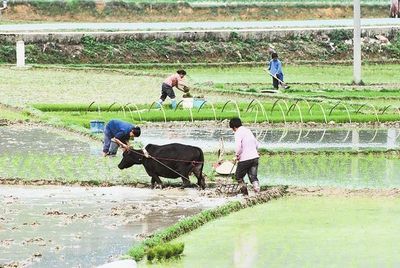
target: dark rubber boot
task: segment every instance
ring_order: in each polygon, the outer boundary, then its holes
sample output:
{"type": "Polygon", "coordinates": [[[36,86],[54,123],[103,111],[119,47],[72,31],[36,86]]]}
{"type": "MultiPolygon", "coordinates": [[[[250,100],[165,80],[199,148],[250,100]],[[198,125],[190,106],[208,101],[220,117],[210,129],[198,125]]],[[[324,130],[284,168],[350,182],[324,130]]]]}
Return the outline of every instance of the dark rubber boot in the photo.
{"type": "Polygon", "coordinates": [[[242,183],[240,184],[239,185],[241,194],[246,195],[244,196],[248,196],[248,194],[247,185],[243,183],[242,183]]]}

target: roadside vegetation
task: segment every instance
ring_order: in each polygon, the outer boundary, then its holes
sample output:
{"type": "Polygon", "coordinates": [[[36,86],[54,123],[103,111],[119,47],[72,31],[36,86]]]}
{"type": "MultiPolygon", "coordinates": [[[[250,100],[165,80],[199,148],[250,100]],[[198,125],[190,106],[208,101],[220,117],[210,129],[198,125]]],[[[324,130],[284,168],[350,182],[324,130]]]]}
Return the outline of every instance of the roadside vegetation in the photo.
{"type": "MultiPolygon", "coordinates": [[[[334,63],[341,61],[350,63],[353,56],[351,44],[352,40],[352,31],[342,29],[325,32],[316,32],[292,33],[286,35],[283,40],[279,35],[273,34],[266,36],[248,35],[237,32],[232,32],[224,37],[209,32],[204,38],[196,38],[183,34],[175,38],[170,37],[157,39],[142,37],[120,36],[113,36],[95,37],[88,35],[83,36],[80,40],[70,39],[57,40],[42,38],[26,43],[26,63],[31,64],[166,64],[176,64],[180,65],[201,64],[247,63],[258,64],[269,60],[268,48],[272,47],[279,52],[279,56],[284,62],[293,63],[308,63],[319,64],[334,63]]],[[[364,62],[392,63],[398,63],[400,52],[400,35],[393,32],[388,35],[385,41],[378,40],[376,36],[365,36],[362,48],[364,62]]],[[[0,63],[16,63],[15,43],[4,37],[0,41],[0,63]]]]}

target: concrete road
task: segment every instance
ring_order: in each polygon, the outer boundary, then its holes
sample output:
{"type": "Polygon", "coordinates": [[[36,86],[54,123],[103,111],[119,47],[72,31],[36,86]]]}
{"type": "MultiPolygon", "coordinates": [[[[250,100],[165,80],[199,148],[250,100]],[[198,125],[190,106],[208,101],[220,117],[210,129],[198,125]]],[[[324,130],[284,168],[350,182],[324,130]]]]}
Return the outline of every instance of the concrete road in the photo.
{"type": "MultiPolygon", "coordinates": [[[[220,30],[227,29],[231,30],[238,29],[255,29],[298,28],[343,27],[349,27],[353,25],[353,19],[340,19],[338,20],[315,20],[293,21],[241,21],[219,22],[168,22],[146,23],[46,23],[14,24],[0,25],[0,32],[26,32],[55,31],[138,31],[183,30],[187,31],[204,30],[220,30]]],[[[363,27],[380,26],[385,26],[387,27],[400,25],[400,19],[385,18],[379,19],[362,19],[361,23],[363,27]]]]}

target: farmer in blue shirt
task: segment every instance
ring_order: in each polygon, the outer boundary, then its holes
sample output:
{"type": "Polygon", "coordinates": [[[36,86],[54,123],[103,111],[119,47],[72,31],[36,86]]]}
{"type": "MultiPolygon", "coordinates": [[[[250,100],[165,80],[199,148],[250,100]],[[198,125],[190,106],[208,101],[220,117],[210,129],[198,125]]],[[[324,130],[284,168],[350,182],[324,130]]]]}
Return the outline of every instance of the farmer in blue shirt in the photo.
{"type": "Polygon", "coordinates": [[[274,89],[278,90],[280,84],[281,85],[286,89],[290,87],[283,82],[284,81],[283,78],[282,63],[281,62],[278,58],[278,54],[275,52],[274,51],[271,55],[272,59],[269,63],[269,65],[268,69],[270,73],[271,77],[272,75],[273,85],[274,89]]]}
{"type": "Polygon", "coordinates": [[[114,119],[109,121],[106,126],[104,132],[104,137],[103,156],[112,155],[116,155],[118,148],[118,143],[121,142],[129,146],[129,139],[140,136],[141,132],[140,128],[130,123],[114,119]]]}

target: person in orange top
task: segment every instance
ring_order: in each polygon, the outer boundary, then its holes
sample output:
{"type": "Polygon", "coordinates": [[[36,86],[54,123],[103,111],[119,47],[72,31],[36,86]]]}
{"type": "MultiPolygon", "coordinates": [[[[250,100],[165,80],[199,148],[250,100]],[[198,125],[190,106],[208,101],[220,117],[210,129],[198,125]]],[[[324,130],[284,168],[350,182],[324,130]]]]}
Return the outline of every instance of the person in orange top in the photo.
{"type": "Polygon", "coordinates": [[[186,86],[183,80],[186,74],[186,70],[178,70],[177,73],[170,76],[163,82],[161,89],[161,95],[158,103],[160,107],[165,100],[167,96],[171,99],[171,106],[174,110],[175,109],[177,104],[175,98],[175,93],[173,89],[173,87],[175,87],[180,90],[184,92],[187,92],[184,90],[186,86]],[[183,87],[183,89],[180,88],[183,87]]]}

